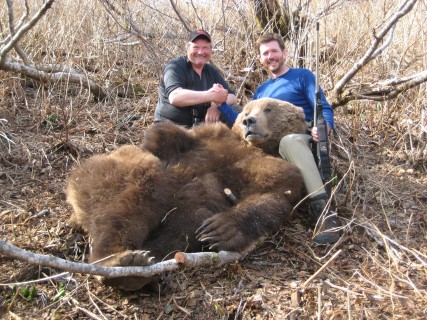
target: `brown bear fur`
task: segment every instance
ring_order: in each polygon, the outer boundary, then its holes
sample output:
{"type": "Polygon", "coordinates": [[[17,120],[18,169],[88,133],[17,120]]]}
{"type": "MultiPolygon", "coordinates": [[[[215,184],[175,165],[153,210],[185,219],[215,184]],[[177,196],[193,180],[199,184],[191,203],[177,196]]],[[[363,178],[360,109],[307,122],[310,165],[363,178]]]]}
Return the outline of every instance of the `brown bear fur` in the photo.
{"type": "MultiPolygon", "coordinates": [[[[203,125],[187,130],[168,122],[156,124],[147,129],[142,147],[124,146],[108,155],[98,155],[88,159],[70,173],[66,192],[68,201],[75,210],[70,221],[83,227],[92,238],[92,249],[89,259],[91,263],[103,259],[99,264],[106,266],[129,265],[146,265],[169,258],[177,251],[195,252],[209,249],[234,251],[243,253],[266,234],[276,232],[288,218],[294,204],[301,199],[303,187],[302,176],[296,167],[280,158],[265,153],[276,155],[281,137],[292,132],[306,132],[304,115],[301,109],[282,101],[271,99],[262,99],[248,103],[239,115],[232,130],[220,123],[203,125]],[[233,205],[225,197],[223,188],[230,188],[239,201],[233,205]]],[[[150,282],[152,278],[129,277],[104,279],[104,283],[128,290],[138,289],[150,282]]]]}

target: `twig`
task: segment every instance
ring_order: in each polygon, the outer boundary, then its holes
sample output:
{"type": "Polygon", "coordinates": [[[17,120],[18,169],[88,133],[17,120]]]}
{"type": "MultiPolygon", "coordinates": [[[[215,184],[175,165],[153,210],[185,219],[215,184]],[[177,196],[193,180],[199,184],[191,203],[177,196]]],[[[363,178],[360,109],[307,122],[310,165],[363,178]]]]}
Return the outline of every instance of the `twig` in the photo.
{"type": "Polygon", "coordinates": [[[384,247],[384,243],[388,244],[389,245],[394,245],[400,249],[410,254],[418,260],[423,266],[427,266],[427,261],[423,259],[427,259],[427,255],[426,255],[421,252],[416,251],[418,250],[408,248],[404,246],[399,244],[399,243],[380,232],[380,231],[376,226],[372,224],[372,230],[369,226],[362,224],[358,224],[363,227],[369,236],[370,236],[382,247],[384,247]],[[381,239],[381,241],[376,235],[375,237],[374,232],[378,233],[380,235],[381,239]]]}
{"type": "MultiPolygon", "coordinates": [[[[106,302],[101,299],[95,294],[91,292],[88,282],[86,280],[86,287],[89,299],[94,303],[96,302],[92,299],[94,298],[95,299],[109,310],[109,311],[106,312],[111,313],[110,311],[112,311],[119,314],[122,318],[126,318],[125,314],[106,302]]],[[[98,310],[98,307],[97,308],[98,310]]]]}
{"type": "Polygon", "coordinates": [[[393,297],[395,297],[405,299],[410,299],[410,297],[405,296],[397,294],[389,290],[387,290],[383,288],[379,285],[372,281],[367,278],[358,271],[356,271],[355,274],[360,276],[361,279],[370,284],[379,291],[380,291],[386,295],[393,297]]]}
{"type": "Polygon", "coordinates": [[[89,288],[87,288],[88,290],[88,298],[91,303],[98,312],[102,317],[105,320],[109,319],[103,314],[103,313],[99,307],[95,302],[92,297],[93,296],[94,296],[96,295],[92,295],[90,291],[89,292],[89,288]]]}
{"type": "Polygon", "coordinates": [[[15,287],[16,286],[24,286],[30,284],[38,283],[55,279],[59,278],[63,278],[68,275],[69,275],[69,272],[65,272],[58,274],[41,279],[37,279],[29,281],[20,282],[3,284],[4,283],[0,283],[0,287],[3,286],[15,287]]]}
{"type": "Polygon", "coordinates": [[[107,319],[103,316],[102,318],[97,316],[97,315],[90,311],[80,306],[80,304],[77,300],[72,297],[70,297],[70,299],[74,304],[78,310],[82,311],[84,313],[92,319],[98,320],[105,319],[107,319]]]}
{"type": "Polygon", "coordinates": [[[325,283],[331,287],[337,289],[341,290],[345,292],[353,294],[357,296],[363,296],[363,295],[356,292],[352,291],[351,290],[344,287],[339,286],[332,283],[328,280],[328,279],[323,282],[325,283]]]}
{"type": "Polygon", "coordinates": [[[33,219],[40,218],[42,217],[50,214],[50,209],[43,209],[43,210],[34,215],[31,216],[25,219],[26,220],[22,223],[26,223],[29,220],[33,219]]]}
{"type": "Polygon", "coordinates": [[[175,298],[175,296],[172,296],[172,299],[175,307],[186,314],[186,315],[190,315],[192,313],[186,309],[178,304],[175,298]]]}
{"type": "Polygon", "coordinates": [[[316,272],[308,279],[303,283],[301,287],[304,288],[306,288],[321,272],[325,269],[337,258],[340,253],[341,255],[342,250],[340,249],[316,272]]]}
{"type": "MultiPolygon", "coordinates": [[[[162,311],[161,311],[159,315],[156,319],[156,320],[160,320],[163,316],[165,312],[164,307],[162,311]]],[[[172,301],[174,297],[174,295],[172,295],[172,296],[165,305],[169,305],[172,301]]]]}

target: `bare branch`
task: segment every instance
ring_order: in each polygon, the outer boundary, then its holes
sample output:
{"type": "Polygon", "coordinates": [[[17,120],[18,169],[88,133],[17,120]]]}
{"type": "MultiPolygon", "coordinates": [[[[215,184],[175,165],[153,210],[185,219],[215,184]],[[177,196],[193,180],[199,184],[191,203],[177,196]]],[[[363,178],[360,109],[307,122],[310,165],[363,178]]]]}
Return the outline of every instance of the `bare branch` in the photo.
{"type": "Polygon", "coordinates": [[[49,65],[34,67],[36,66],[27,66],[16,62],[12,62],[6,59],[1,68],[6,71],[10,71],[24,74],[34,79],[41,81],[48,82],[62,80],[66,80],[70,83],[74,83],[79,84],[88,89],[92,92],[97,99],[101,100],[107,97],[105,90],[96,82],[92,80],[86,76],[79,73],[71,69],[66,68],[58,65],[49,65]]]}
{"type": "Polygon", "coordinates": [[[353,66],[341,80],[336,84],[333,90],[336,96],[340,96],[342,92],[344,87],[365,65],[374,58],[385,49],[377,49],[383,39],[391,29],[393,29],[401,17],[402,17],[411,11],[417,0],[409,0],[404,2],[385,25],[378,33],[377,35],[374,35],[375,38],[370,47],[362,58],[357,62],[353,66]]]}
{"type": "Polygon", "coordinates": [[[78,73],[74,70],[58,65],[48,65],[36,66],[22,49],[19,45],[19,41],[26,33],[29,30],[36,25],[39,20],[44,16],[55,0],[48,0],[28,22],[24,24],[23,23],[28,17],[30,11],[26,0],[25,2],[26,11],[18,23],[19,29],[16,30],[14,19],[13,2],[10,0],[6,0],[8,8],[9,25],[10,35],[2,42],[2,46],[0,52],[0,69],[23,74],[38,81],[47,82],[65,80],[69,83],[77,83],[90,90],[96,98],[101,100],[105,98],[106,94],[103,88],[97,83],[87,77],[87,75],[78,73]],[[15,49],[22,60],[24,64],[17,62],[11,61],[7,56],[11,49],[15,49]]]}
{"type": "Polygon", "coordinates": [[[348,1],[346,0],[335,0],[335,1],[327,3],[325,7],[318,13],[316,15],[315,20],[319,20],[320,18],[325,17],[333,11],[345,5],[348,1]]]}
{"type": "Polygon", "coordinates": [[[75,273],[98,275],[106,277],[118,277],[135,276],[148,277],[159,274],[164,272],[176,270],[182,267],[191,267],[218,266],[241,259],[245,256],[238,253],[225,251],[215,252],[208,252],[190,253],[178,252],[174,259],[164,261],[148,266],[137,267],[133,266],[119,267],[104,267],[91,264],[74,262],[63,259],[50,255],[35,254],[12,245],[0,239],[0,253],[13,258],[32,264],[45,266],[59,269],[75,273]]]}
{"type": "Polygon", "coordinates": [[[383,52],[391,43],[393,39],[394,33],[394,31],[396,27],[396,25],[393,25],[391,29],[389,35],[389,36],[382,46],[374,51],[372,55],[372,59],[371,60],[375,58],[383,52]]]}
{"type": "Polygon", "coordinates": [[[199,26],[200,25],[202,29],[206,29],[206,27],[203,22],[203,20],[200,16],[194,3],[193,0],[190,1],[192,7],[194,11],[194,13],[196,17],[199,22],[199,26]]]}
{"type": "Polygon", "coordinates": [[[192,28],[190,27],[186,21],[182,16],[179,11],[174,2],[174,0],[170,0],[170,3],[174,11],[185,28],[188,32],[191,32],[192,28]]]}
{"type": "MultiPolygon", "coordinates": [[[[17,24],[14,28],[16,29],[14,30],[21,28],[21,27],[27,18],[28,18],[29,12],[28,2],[26,1],[25,0],[25,5],[26,9],[24,14],[21,17],[17,24]]],[[[1,41],[0,42],[0,46],[2,46],[10,41],[11,37],[11,35],[8,35],[6,38],[1,41]]]]}
{"type": "Polygon", "coordinates": [[[401,93],[407,90],[415,87],[427,81],[427,69],[421,72],[404,78],[396,78],[372,84],[357,84],[346,87],[338,101],[332,101],[331,105],[335,108],[344,105],[350,101],[355,100],[364,100],[362,99],[377,101],[382,101],[392,99],[396,97],[401,93]]]}
{"type": "Polygon", "coordinates": [[[47,11],[52,5],[55,0],[47,0],[40,9],[30,20],[30,21],[23,25],[19,29],[1,49],[0,52],[0,67],[6,62],[6,56],[9,51],[16,46],[18,42],[25,34],[29,30],[42,18],[47,11]]]}
{"type": "MultiPolygon", "coordinates": [[[[132,9],[129,7],[127,2],[119,9],[109,0],[100,0],[107,12],[110,16],[117,24],[121,28],[125,31],[138,39],[140,44],[141,44],[146,48],[148,53],[153,61],[157,61],[159,60],[157,52],[153,46],[144,38],[143,34],[139,29],[136,24],[132,16],[132,9]],[[124,19],[125,23],[122,22],[124,19]]],[[[130,45],[139,44],[137,43],[133,43],[130,45]]]]}
{"type": "MultiPolygon", "coordinates": [[[[9,20],[9,27],[12,38],[15,33],[16,33],[14,23],[14,19],[13,4],[11,0],[6,0],[8,8],[9,20]]],[[[15,50],[27,66],[31,64],[31,61],[19,45],[16,43],[14,47],[15,50]]],[[[26,11],[28,14],[29,9],[26,1],[26,11]]]]}

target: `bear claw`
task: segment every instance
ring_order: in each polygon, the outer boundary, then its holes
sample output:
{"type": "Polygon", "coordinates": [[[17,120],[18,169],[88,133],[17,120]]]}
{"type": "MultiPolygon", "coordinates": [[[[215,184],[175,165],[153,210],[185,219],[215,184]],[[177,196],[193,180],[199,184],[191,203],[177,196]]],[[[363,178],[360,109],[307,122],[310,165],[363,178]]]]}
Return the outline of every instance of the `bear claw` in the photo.
{"type": "Polygon", "coordinates": [[[127,251],[120,253],[118,259],[119,257],[120,265],[123,266],[144,266],[151,265],[153,262],[154,258],[153,256],[149,256],[150,252],[151,251],[136,250],[134,251],[127,251]]]}

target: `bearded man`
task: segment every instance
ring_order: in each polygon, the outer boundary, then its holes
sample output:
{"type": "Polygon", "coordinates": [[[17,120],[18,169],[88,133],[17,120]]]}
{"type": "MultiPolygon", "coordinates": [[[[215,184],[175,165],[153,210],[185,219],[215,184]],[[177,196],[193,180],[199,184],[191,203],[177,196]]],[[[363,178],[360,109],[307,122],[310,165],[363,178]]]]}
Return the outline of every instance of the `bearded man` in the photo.
{"type": "MultiPolygon", "coordinates": [[[[318,142],[317,128],[313,126],[315,103],[316,81],[315,76],[310,70],[303,68],[291,68],[286,65],[287,51],[282,37],[277,34],[269,33],[261,36],[256,43],[259,50],[259,60],[265,68],[269,71],[271,78],[262,84],[256,89],[253,99],[268,98],[273,98],[289,102],[303,109],[309,130],[309,134],[291,134],[283,137],[280,143],[279,152],[282,157],[298,166],[303,175],[305,187],[309,196],[310,206],[313,213],[317,220],[317,227],[313,239],[316,244],[332,244],[339,240],[341,233],[341,224],[335,213],[327,208],[328,198],[318,169],[309,145],[311,139],[318,142]]],[[[328,134],[334,127],[334,113],[322,90],[320,89],[324,117],[328,127],[328,134]]]]}

